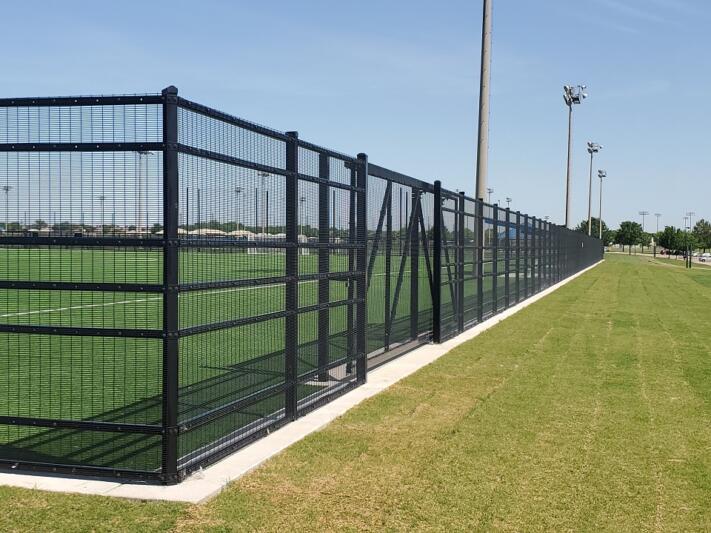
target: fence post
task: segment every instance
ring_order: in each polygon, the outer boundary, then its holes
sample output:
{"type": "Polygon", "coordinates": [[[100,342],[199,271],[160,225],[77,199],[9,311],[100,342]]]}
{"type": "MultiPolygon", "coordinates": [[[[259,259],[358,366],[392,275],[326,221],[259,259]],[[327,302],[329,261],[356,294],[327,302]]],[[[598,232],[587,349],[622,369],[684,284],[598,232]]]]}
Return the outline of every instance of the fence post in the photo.
{"type": "Polygon", "coordinates": [[[457,229],[457,245],[456,249],[457,253],[456,257],[457,267],[455,270],[457,274],[457,308],[458,332],[464,331],[464,247],[465,241],[464,236],[465,214],[465,197],[464,192],[460,192],[458,198],[457,207],[458,205],[457,221],[456,225],[457,229]]]}
{"type": "MultiPolygon", "coordinates": [[[[392,292],[391,282],[392,262],[392,233],[393,229],[392,222],[392,211],[393,199],[392,190],[393,185],[391,181],[386,189],[385,208],[385,253],[384,308],[384,348],[386,351],[390,349],[390,342],[392,330],[391,318],[392,292]]],[[[399,232],[402,232],[402,228],[400,228],[399,232]]]]}
{"type": "Polygon", "coordinates": [[[524,299],[528,298],[529,294],[529,260],[530,242],[529,223],[529,219],[528,215],[524,215],[524,224],[523,222],[524,230],[524,282],[524,299]]]}
{"type": "Polygon", "coordinates": [[[171,85],[162,91],[163,101],[163,221],[164,228],[163,239],[163,375],[162,422],[163,426],[162,459],[162,470],[163,478],[166,483],[174,483],[178,481],[178,413],[179,379],[178,361],[179,353],[179,307],[178,296],[179,274],[178,239],[179,193],[179,178],[177,145],[178,141],[178,120],[177,111],[178,89],[171,85]]]}
{"type": "Polygon", "coordinates": [[[516,211],[516,257],[515,263],[516,273],[515,288],[516,292],[516,296],[515,301],[518,302],[520,301],[520,282],[521,260],[521,218],[520,211],[516,211]]]}
{"type": "Polygon", "coordinates": [[[410,221],[411,221],[410,252],[410,338],[415,341],[418,336],[419,298],[419,244],[420,240],[419,225],[419,220],[417,216],[420,199],[420,193],[419,189],[413,187],[411,194],[411,212],[410,221]]]}
{"type": "Polygon", "coordinates": [[[317,343],[318,375],[319,381],[328,381],[329,376],[326,370],[329,361],[330,331],[330,314],[327,305],[330,299],[329,280],[326,276],[329,271],[329,258],[330,250],[328,246],[330,242],[330,224],[335,225],[335,220],[329,222],[330,204],[330,189],[328,182],[330,174],[329,156],[323,153],[319,153],[319,178],[325,181],[318,184],[318,238],[320,246],[318,250],[318,272],[321,276],[318,281],[318,303],[320,307],[318,311],[318,339],[317,343]]]}
{"type": "Polygon", "coordinates": [[[498,244],[499,231],[498,222],[498,216],[499,208],[498,204],[494,204],[492,208],[493,232],[492,255],[492,313],[497,314],[498,304],[498,244]]]}
{"type": "MultiPolygon", "coordinates": [[[[351,247],[355,246],[358,242],[356,220],[357,213],[356,206],[358,193],[352,189],[349,194],[349,237],[348,242],[351,247]]],[[[347,340],[348,338],[347,352],[349,356],[356,353],[355,335],[354,330],[355,326],[354,307],[354,303],[347,306],[347,340]]],[[[348,250],[348,271],[352,277],[356,271],[356,251],[353,247],[348,250]]],[[[352,278],[348,283],[347,293],[349,301],[353,301],[355,294],[355,284],[352,278]]],[[[356,187],[356,171],[353,165],[346,165],[349,170],[351,187],[356,187]]],[[[346,366],[346,374],[352,374],[352,362],[349,360],[346,366]]]]}
{"type": "Polygon", "coordinates": [[[533,261],[531,261],[531,282],[532,294],[536,294],[540,289],[540,281],[538,278],[538,272],[539,254],[541,246],[540,237],[538,234],[538,219],[535,216],[531,221],[532,232],[531,233],[531,243],[533,247],[532,256],[533,261]]]}
{"type": "Polygon", "coordinates": [[[505,225],[506,229],[505,238],[505,304],[506,308],[509,308],[511,304],[510,293],[510,257],[511,253],[510,230],[510,226],[511,222],[510,217],[511,213],[510,208],[507,207],[505,213],[505,225]]]}
{"type": "Polygon", "coordinates": [[[357,296],[357,301],[356,342],[357,346],[356,377],[357,383],[365,383],[367,376],[367,341],[366,337],[367,319],[367,225],[367,214],[366,209],[368,170],[368,158],[365,153],[358,154],[357,177],[358,196],[357,209],[358,246],[357,257],[357,269],[359,273],[357,296]]]}
{"type": "Polygon", "coordinates": [[[485,238],[484,233],[484,223],[483,219],[484,209],[484,204],[482,199],[476,199],[476,214],[477,236],[478,243],[477,250],[477,320],[480,324],[483,320],[483,291],[484,263],[483,259],[485,238]]]}
{"type": "Polygon", "coordinates": [[[544,222],[539,217],[538,222],[538,227],[536,230],[538,234],[538,292],[542,291],[545,285],[545,281],[543,278],[543,267],[545,259],[546,241],[546,237],[544,231],[544,222]]]}
{"type": "Polygon", "coordinates": [[[298,407],[297,387],[298,375],[297,359],[298,355],[298,279],[299,272],[298,265],[298,176],[298,132],[287,132],[288,139],[286,143],[286,185],[285,190],[286,264],[285,308],[289,313],[285,318],[285,411],[287,419],[293,420],[297,419],[298,407]]]}
{"type": "Polygon", "coordinates": [[[437,343],[441,343],[442,338],[441,333],[441,273],[442,268],[441,264],[442,246],[442,207],[441,182],[438,180],[434,182],[434,203],[433,250],[432,262],[433,266],[433,284],[432,291],[433,313],[433,342],[437,343]]]}

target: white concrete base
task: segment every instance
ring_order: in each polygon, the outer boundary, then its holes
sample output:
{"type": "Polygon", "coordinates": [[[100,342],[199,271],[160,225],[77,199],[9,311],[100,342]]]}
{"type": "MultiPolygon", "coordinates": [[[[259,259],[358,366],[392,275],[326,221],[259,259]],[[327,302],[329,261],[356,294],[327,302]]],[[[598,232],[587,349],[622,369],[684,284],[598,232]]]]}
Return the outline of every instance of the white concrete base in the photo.
{"type": "Polygon", "coordinates": [[[146,500],[161,500],[194,503],[203,502],[216,495],[230,482],[242,476],[292,444],[321,429],[329,423],[366,399],[379,393],[421,368],[431,363],[461,344],[477,336],[512,315],[544,297],[599,264],[592,266],[470,329],[456,337],[441,344],[423,346],[392,361],[370,372],[367,383],[229,456],[204,470],[194,474],[178,485],[170,486],[146,485],[70,477],[12,473],[0,473],[0,485],[61,492],[100,495],[146,500]]]}

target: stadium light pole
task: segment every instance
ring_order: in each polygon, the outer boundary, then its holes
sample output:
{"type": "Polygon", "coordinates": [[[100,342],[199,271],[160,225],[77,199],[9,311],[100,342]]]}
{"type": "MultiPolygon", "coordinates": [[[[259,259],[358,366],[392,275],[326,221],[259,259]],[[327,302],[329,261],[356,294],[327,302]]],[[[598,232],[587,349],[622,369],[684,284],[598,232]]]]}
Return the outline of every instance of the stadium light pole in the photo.
{"type": "Polygon", "coordinates": [[[691,241],[691,237],[692,231],[694,226],[693,219],[696,213],[692,211],[686,213],[688,220],[688,240],[687,238],[688,246],[688,258],[689,268],[693,267],[692,266],[692,259],[693,247],[691,241]]]}
{"type": "Polygon", "coordinates": [[[137,182],[138,194],[138,207],[137,226],[136,228],[137,232],[141,232],[141,230],[143,223],[142,219],[143,213],[143,179],[142,172],[143,160],[144,156],[153,155],[153,152],[142,150],[137,151],[139,160],[138,163],[138,178],[137,182]]]}
{"type": "Polygon", "coordinates": [[[493,188],[487,188],[486,191],[488,195],[488,198],[487,203],[491,204],[491,195],[493,194],[494,190],[493,188]]]}
{"type": "Polygon", "coordinates": [[[9,231],[9,194],[13,187],[9,185],[5,185],[1,187],[6,197],[5,208],[5,224],[4,228],[7,235],[9,231]]]}
{"type": "Polygon", "coordinates": [[[684,218],[684,223],[687,236],[686,257],[685,263],[687,268],[692,268],[692,249],[690,239],[692,224],[693,216],[696,214],[693,212],[687,212],[684,218]]]}
{"type": "Polygon", "coordinates": [[[303,230],[304,232],[304,205],[306,201],[306,197],[302,195],[299,199],[300,204],[299,209],[300,230],[299,231],[300,235],[304,235],[303,230]]]}
{"type": "Polygon", "coordinates": [[[258,174],[261,179],[261,189],[262,197],[261,216],[262,234],[266,234],[266,221],[268,206],[268,196],[266,192],[265,183],[265,179],[271,175],[267,172],[262,171],[258,174]]]}
{"type": "Polygon", "coordinates": [[[106,198],[106,196],[102,194],[98,196],[98,200],[100,201],[101,211],[101,235],[105,234],[104,213],[104,205],[106,198]]]}
{"type": "Polygon", "coordinates": [[[235,219],[236,229],[239,230],[240,228],[239,216],[242,214],[241,201],[243,190],[242,186],[237,186],[234,190],[236,197],[236,211],[237,211],[235,219]]]}
{"type": "Polygon", "coordinates": [[[589,183],[588,214],[588,236],[591,236],[592,230],[592,185],[593,167],[594,155],[600,151],[603,147],[597,143],[591,141],[587,143],[587,150],[590,155],[589,183]]]}
{"type": "MultiPolygon", "coordinates": [[[[650,214],[649,213],[648,211],[640,211],[639,213],[642,217],[642,222],[643,238],[644,240],[645,228],[645,217],[650,214]]],[[[641,247],[642,249],[642,254],[644,254],[644,247],[643,243],[641,247]]],[[[645,240],[641,241],[644,242],[644,241],[645,240]]]]}
{"type": "Polygon", "coordinates": [[[686,214],[688,218],[689,216],[689,229],[691,230],[693,227],[693,218],[696,214],[696,213],[692,211],[693,212],[687,212],[686,214]]]}
{"type": "Polygon", "coordinates": [[[598,176],[600,181],[599,198],[599,239],[602,240],[602,206],[603,184],[603,179],[607,177],[607,174],[605,170],[598,170],[598,176]]]}
{"type": "Polygon", "coordinates": [[[640,211],[639,214],[640,215],[642,216],[642,227],[644,233],[645,231],[645,217],[649,215],[650,213],[647,211],[640,211]]]}
{"type": "Polygon", "coordinates": [[[572,153],[573,137],[572,133],[573,129],[573,109],[574,105],[579,105],[588,95],[584,92],[587,86],[583,85],[574,86],[564,85],[564,100],[569,109],[568,134],[568,145],[567,166],[566,189],[565,220],[565,227],[570,228],[571,202],[572,157],[572,153]]]}
{"type": "Polygon", "coordinates": [[[659,233],[659,223],[660,217],[663,215],[660,213],[655,213],[654,215],[656,218],[656,233],[659,233]]]}
{"type": "Polygon", "coordinates": [[[490,100],[490,78],[492,35],[493,0],[483,0],[482,35],[479,106],[477,160],[476,179],[476,199],[483,200],[487,188],[488,168],[489,130],[490,100]]]}

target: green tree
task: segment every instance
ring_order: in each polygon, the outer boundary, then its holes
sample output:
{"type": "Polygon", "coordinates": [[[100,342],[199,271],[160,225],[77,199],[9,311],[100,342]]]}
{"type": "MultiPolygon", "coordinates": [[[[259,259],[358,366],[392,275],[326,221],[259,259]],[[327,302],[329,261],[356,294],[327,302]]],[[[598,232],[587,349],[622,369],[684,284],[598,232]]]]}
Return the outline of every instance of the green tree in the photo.
{"type": "Polygon", "coordinates": [[[695,225],[693,229],[693,235],[695,239],[697,246],[703,248],[704,252],[705,252],[707,248],[711,248],[711,223],[701,218],[695,225]]]}
{"type": "Polygon", "coordinates": [[[663,231],[657,234],[657,244],[663,248],[667,250],[677,250],[677,241],[678,237],[677,234],[678,230],[672,226],[666,226],[663,231]]]}
{"type": "MultiPolygon", "coordinates": [[[[602,240],[604,245],[607,246],[614,242],[614,233],[606,224],[604,220],[602,222],[602,240]]],[[[591,222],[591,229],[592,227],[591,236],[596,237],[600,236],[599,229],[599,218],[592,217],[591,222]]],[[[579,232],[587,235],[588,231],[588,227],[587,218],[579,223],[575,230],[579,232]]]]}
{"type": "Polygon", "coordinates": [[[615,236],[615,243],[622,245],[624,251],[624,246],[628,246],[631,254],[631,246],[641,243],[643,232],[642,226],[638,223],[633,221],[623,221],[615,236]]]}

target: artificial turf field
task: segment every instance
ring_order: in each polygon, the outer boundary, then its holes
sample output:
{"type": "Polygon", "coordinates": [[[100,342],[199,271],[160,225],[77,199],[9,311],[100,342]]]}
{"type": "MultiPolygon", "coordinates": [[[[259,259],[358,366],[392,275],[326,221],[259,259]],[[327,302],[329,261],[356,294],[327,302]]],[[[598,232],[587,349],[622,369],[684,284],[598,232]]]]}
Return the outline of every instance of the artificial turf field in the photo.
{"type": "Polygon", "coordinates": [[[711,529],[711,425],[711,330],[711,269],[685,269],[644,258],[615,257],[382,393],[360,405],[322,431],[312,435],[237,482],[211,502],[200,506],[137,502],[0,488],[0,529],[11,531],[144,531],[317,530],[690,531],[711,529]]]}
{"type": "MultiPolygon", "coordinates": [[[[4,382],[4,393],[0,393],[0,413],[12,416],[143,424],[161,423],[162,344],[160,339],[61,336],[2,333],[0,339],[0,381],[4,382]]],[[[284,380],[284,320],[277,319],[185,337],[180,342],[180,391],[179,414],[181,423],[270,387],[279,386],[284,380]]],[[[158,330],[162,327],[162,295],[155,293],[3,289],[0,301],[0,321],[5,324],[68,327],[120,328],[158,330]]],[[[0,280],[33,281],[160,284],[162,275],[162,254],[158,250],[60,249],[0,248],[0,280]]],[[[152,471],[160,466],[160,438],[140,435],[101,434],[82,431],[0,426],[0,443],[4,458],[65,464],[83,464],[152,471]]],[[[283,284],[186,292],[179,295],[179,327],[185,328],[283,311],[285,305],[283,284]]],[[[187,250],[180,253],[180,280],[184,283],[281,276],[285,273],[284,254],[253,254],[187,250]]],[[[284,394],[276,394],[180,437],[180,455],[187,456],[213,441],[280,411],[284,406],[284,394]]],[[[380,255],[375,262],[369,292],[368,351],[383,347],[385,315],[385,261],[380,255]]],[[[304,374],[315,369],[318,311],[299,315],[299,373],[304,374]]],[[[410,259],[404,260],[402,284],[390,338],[393,345],[410,339],[410,259]]],[[[330,362],[340,361],[348,355],[348,312],[345,306],[330,310],[330,362]]],[[[431,320],[431,299],[425,259],[420,260],[418,322],[423,333],[429,331],[431,320]]],[[[299,303],[302,308],[318,303],[318,282],[308,281],[299,284],[299,303]]],[[[339,384],[303,380],[297,392],[304,400],[339,384]]],[[[298,256],[301,274],[318,273],[317,254],[298,256]]],[[[347,283],[330,281],[330,302],[348,299],[347,283]]],[[[392,255],[391,300],[396,290],[402,256],[392,255]]],[[[470,317],[474,318],[475,284],[470,281],[464,289],[470,317]]],[[[348,255],[330,256],[331,272],[348,269],[348,255]]],[[[445,320],[451,321],[450,291],[445,287],[442,293],[445,320]]],[[[491,278],[485,278],[485,305],[491,307],[491,278]]],[[[354,377],[341,371],[332,372],[335,381],[349,382],[354,377]]],[[[443,279],[449,276],[445,265],[443,279]]]]}

